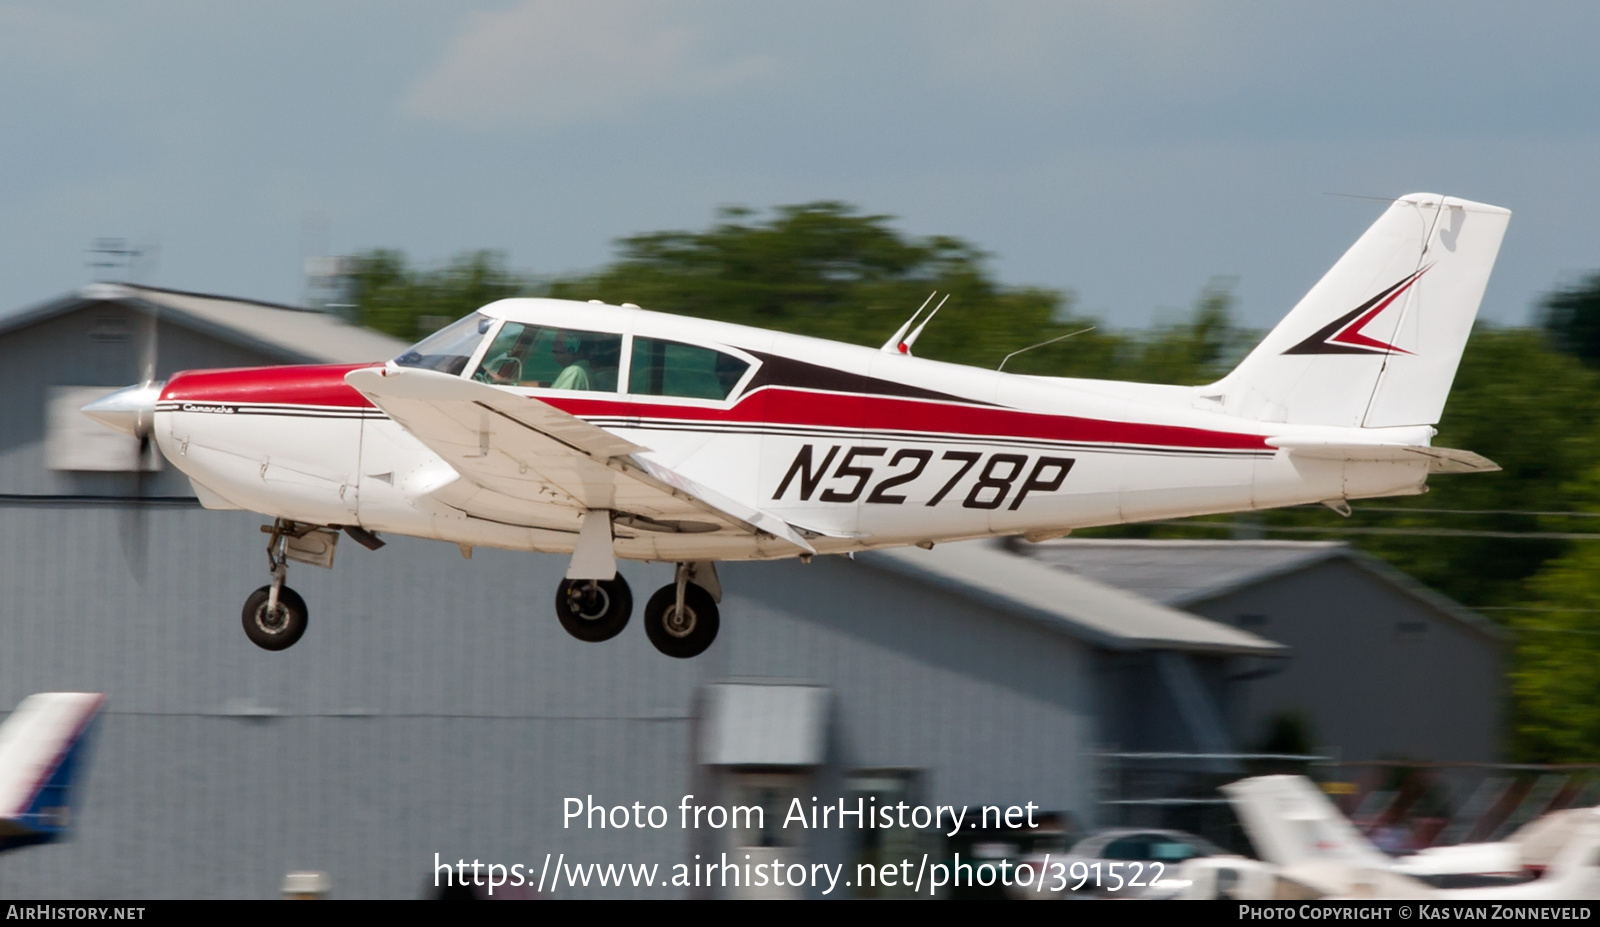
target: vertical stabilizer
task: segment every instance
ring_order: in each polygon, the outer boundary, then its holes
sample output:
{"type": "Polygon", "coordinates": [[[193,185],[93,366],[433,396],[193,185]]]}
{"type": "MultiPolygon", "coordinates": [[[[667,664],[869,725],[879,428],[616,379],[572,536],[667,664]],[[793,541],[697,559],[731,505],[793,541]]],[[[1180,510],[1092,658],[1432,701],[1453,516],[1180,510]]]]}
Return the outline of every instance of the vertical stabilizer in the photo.
{"type": "Polygon", "coordinates": [[[1227,377],[1199,391],[1234,414],[1266,421],[1351,427],[1430,425],[1438,422],[1511,214],[1503,208],[1432,194],[1412,194],[1396,200],[1248,357],[1227,377]]]}
{"type": "Polygon", "coordinates": [[[1361,868],[1382,869],[1391,866],[1389,858],[1366,840],[1311,781],[1302,776],[1276,775],[1245,779],[1220,787],[1231,802],[1261,860],[1284,867],[1310,862],[1334,862],[1361,868]]]}
{"type": "Polygon", "coordinates": [[[79,777],[85,764],[86,736],[106,697],[97,693],[38,693],[25,698],[0,727],[0,850],[60,840],[70,826],[79,777]]]}

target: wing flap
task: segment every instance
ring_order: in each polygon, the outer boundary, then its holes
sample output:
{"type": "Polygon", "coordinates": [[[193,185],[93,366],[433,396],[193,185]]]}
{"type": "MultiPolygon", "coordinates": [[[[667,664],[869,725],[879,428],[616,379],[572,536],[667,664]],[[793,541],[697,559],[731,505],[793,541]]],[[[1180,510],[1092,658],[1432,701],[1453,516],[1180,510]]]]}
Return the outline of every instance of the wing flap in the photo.
{"type": "Polygon", "coordinates": [[[707,513],[735,519],[747,526],[787,541],[807,553],[815,553],[814,548],[783,519],[770,513],[745,505],[712,490],[670,469],[650,461],[631,456],[617,466],[636,480],[652,482],[661,489],[707,513]]]}

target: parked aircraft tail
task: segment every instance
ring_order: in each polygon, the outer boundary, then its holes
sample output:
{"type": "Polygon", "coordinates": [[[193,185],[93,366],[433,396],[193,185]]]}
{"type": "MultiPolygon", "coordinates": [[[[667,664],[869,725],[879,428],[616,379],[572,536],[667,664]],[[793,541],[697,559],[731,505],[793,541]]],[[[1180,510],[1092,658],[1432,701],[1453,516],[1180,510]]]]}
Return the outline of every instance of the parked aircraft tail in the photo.
{"type": "Polygon", "coordinates": [[[1283,867],[1312,862],[1331,862],[1363,868],[1384,869],[1391,865],[1389,858],[1367,840],[1311,781],[1302,776],[1273,775],[1245,779],[1220,787],[1230,800],[1241,823],[1262,860],[1283,867]]]}
{"type": "Polygon", "coordinates": [[[1433,425],[1438,422],[1510,217],[1508,209],[1423,192],[1398,198],[1234,371],[1200,392],[1234,414],[1274,422],[1357,427],[1433,425]]]}
{"type": "Polygon", "coordinates": [[[0,727],[0,851],[62,839],[70,828],[78,775],[85,765],[86,737],[106,698],[100,693],[39,693],[26,697],[0,727]]]}
{"type": "MultiPolygon", "coordinates": [[[[1540,877],[1524,886],[1520,897],[1539,900],[1586,900],[1600,897],[1600,808],[1570,809],[1570,836],[1552,854],[1540,877]]],[[[1463,890],[1452,894],[1454,898],[1468,900],[1494,896],[1488,891],[1463,890]]]]}

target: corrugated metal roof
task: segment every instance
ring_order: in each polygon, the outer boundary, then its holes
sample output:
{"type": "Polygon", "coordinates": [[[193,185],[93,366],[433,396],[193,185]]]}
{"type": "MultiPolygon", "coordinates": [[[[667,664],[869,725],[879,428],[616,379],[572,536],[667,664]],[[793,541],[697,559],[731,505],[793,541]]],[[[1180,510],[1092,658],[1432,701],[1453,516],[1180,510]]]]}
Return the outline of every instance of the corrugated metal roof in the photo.
{"type": "Polygon", "coordinates": [[[1036,544],[1013,544],[1012,550],[1018,557],[1049,566],[1061,572],[1098,581],[1181,609],[1333,559],[1342,559],[1367,572],[1405,594],[1496,640],[1507,640],[1507,632],[1492,621],[1424,585],[1377,558],[1337,541],[1060,539],[1036,544]]]}
{"type": "Polygon", "coordinates": [[[1029,545],[1016,545],[1015,552],[1031,560],[1128,591],[1154,601],[1178,607],[1229,590],[1349,552],[1342,542],[1182,540],[1099,540],[1065,539],[1029,545]]]}
{"type": "Polygon", "coordinates": [[[1011,553],[1000,543],[989,540],[939,545],[931,550],[905,549],[859,553],[856,559],[951,589],[971,599],[1032,618],[1094,644],[1114,650],[1148,649],[1230,653],[1287,657],[1290,648],[1265,638],[1190,614],[1108,584],[1011,553]]]}
{"type": "Polygon", "coordinates": [[[154,306],[163,318],[225,340],[250,346],[292,362],[319,363],[354,363],[383,360],[397,356],[408,343],[378,332],[352,325],[327,313],[276,304],[204,294],[133,285],[100,283],[90,285],[57,299],[0,313],[0,334],[70,312],[92,302],[124,302],[154,306]]]}

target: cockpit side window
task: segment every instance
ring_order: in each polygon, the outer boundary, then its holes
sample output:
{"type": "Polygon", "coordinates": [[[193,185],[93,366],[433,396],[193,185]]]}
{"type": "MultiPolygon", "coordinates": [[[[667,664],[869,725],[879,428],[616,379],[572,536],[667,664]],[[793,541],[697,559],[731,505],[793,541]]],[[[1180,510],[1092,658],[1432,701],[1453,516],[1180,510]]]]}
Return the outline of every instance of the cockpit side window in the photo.
{"type": "Polygon", "coordinates": [[[726,400],[750,367],[749,363],[733,355],[711,349],[654,338],[636,336],[633,341],[628,389],[631,394],[715,400],[726,400]]]}
{"type": "Polygon", "coordinates": [[[580,391],[613,392],[617,391],[622,335],[525,324],[507,321],[484,354],[484,359],[473,378],[491,384],[580,391]]]}
{"type": "Polygon", "coordinates": [[[423,340],[395,359],[395,363],[401,366],[431,369],[454,375],[460,375],[493,323],[493,318],[480,314],[473,314],[449,325],[423,340]]]}

